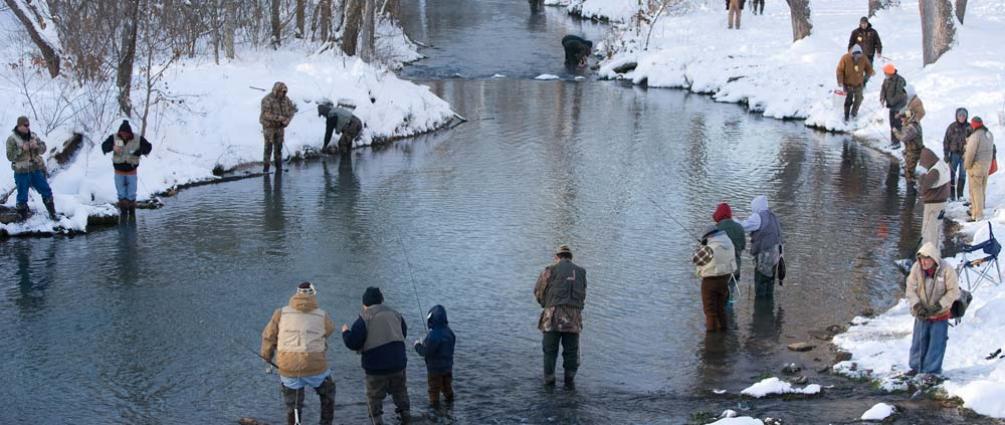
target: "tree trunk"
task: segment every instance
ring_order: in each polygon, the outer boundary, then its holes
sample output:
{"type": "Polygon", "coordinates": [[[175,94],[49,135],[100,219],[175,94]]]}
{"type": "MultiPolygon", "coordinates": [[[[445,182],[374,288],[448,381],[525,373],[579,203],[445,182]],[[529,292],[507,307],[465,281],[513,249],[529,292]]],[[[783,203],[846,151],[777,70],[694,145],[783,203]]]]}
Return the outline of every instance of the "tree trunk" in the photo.
{"type": "Polygon", "coordinates": [[[272,31],[271,39],[271,43],[274,49],[276,49],[280,46],[281,40],[281,29],[280,12],[281,0],[271,0],[271,33],[272,31]]]}
{"type": "Polygon", "coordinates": [[[132,110],[130,92],[131,94],[133,68],[136,54],[137,32],[139,12],[139,0],[129,0],[125,3],[126,7],[121,33],[120,56],[117,70],[116,85],[119,91],[118,100],[120,111],[127,116],[131,116],[132,110]]]}
{"type": "Polygon", "coordinates": [[[296,0],[296,8],[295,12],[296,22],[296,29],[295,38],[303,38],[305,33],[305,16],[306,0],[296,0]]]}
{"type": "Polygon", "coordinates": [[[237,13],[237,0],[224,0],[225,4],[224,5],[223,41],[225,56],[229,59],[233,59],[236,57],[235,46],[235,40],[237,13]]]}
{"type": "Polygon", "coordinates": [[[332,20],[332,0],[320,0],[318,7],[319,9],[319,15],[318,22],[320,43],[327,43],[330,39],[332,20]]]}
{"type": "Polygon", "coordinates": [[[342,49],[346,54],[351,56],[356,55],[361,22],[362,18],[363,4],[366,0],[345,0],[344,27],[342,38],[342,49]]]}
{"type": "Polygon", "coordinates": [[[921,16],[923,49],[923,61],[926,66],[935,62],[946,52],[951,48],[955,37],[955,30],[953,8],[949,0],[919,0],[919,11],[921,16]]]}
{"type": "Polygon", "coordinates": [[[391,17],[396,20],[400,19],[400,0],[383,0],[384,2],[383,10],[380,12],[383,14],[391,17]]]}
{"type": "MultiPolygon", "coordinates": [[[[6,4],[15,15],[28,33],[33,42],[39,49],[45,62],[49,73],[52,78],[58,77],[60,70],[60,61],[58,40],[50,40],[42,33],[48,24],[37,10],[33,10],[34,5],[16,0],[5,0],[6,4]],[[32,20],[33,16],[38,22],[32,20]]],[[[56,33],[54,29],[49,33],[56,33]]]]}
{"type": "Polygon", "coordinates": [[[885,8],[887,6],[883,0],[868,0],[868,17],[874,17],[877,11],[885,8]]]}
{"type": "Polygon", "coordinates": [[[360,57],[366,62],[371,63],[376,59],[375,44],[375,30],[376,0],[364,0],[364,7],[360,32],[361,37],[360,57]]]}
{"type": "Polygon", "coordinates": [[[793,42],[797,41],[810,35],[812,31],[810,0],[786,0],[790,8],[790,14],[793,32],[793,42]]]}
{"type": "Polygon", "coordinates": [[[960,24],[964,24],[964,19],[968,0],[956,0],[955,4],[956,14],[960,24]]]}

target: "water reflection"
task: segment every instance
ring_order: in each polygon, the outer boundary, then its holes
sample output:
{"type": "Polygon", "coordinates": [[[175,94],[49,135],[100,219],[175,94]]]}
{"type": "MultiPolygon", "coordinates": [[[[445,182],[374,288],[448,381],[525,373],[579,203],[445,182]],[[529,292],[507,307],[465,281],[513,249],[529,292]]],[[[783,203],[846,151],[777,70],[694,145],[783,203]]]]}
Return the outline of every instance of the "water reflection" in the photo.
{"type": "MultiPolygon", "coordinates": [[[[14,250],[14,258],[16,265],[15,275],[17,279],[18,296],[16,298],[16,304],[23,315],[29,315],[40,312],[45,308],[45,297],[49,284],[48,276],[33,274],[32,244],[25,244],[24,248],[14,250]]],[[[40,264],[36,262],[35,266],[45,271],[49,269],[54,257],[53,252],[55,246],[50,243],[47,255],[40,264]]]]}

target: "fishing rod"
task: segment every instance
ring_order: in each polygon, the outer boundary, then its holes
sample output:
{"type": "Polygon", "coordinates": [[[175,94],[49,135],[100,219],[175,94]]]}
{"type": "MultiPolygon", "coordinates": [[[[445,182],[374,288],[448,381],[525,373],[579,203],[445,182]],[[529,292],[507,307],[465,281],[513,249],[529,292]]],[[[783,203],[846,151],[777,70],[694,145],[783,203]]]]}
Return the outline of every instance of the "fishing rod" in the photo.
{"type": "Polygon", "coordinates": [[[701,238],[696,238],[692,232],[685,226],[680,222],[669,212],[665,209],[650,196],[647,194],[643,196],[645,196],[648,200],[668,217],[672,221],[689,235],[689,236],[698,241],[701,242],[701,238]]]}
{"type": "MultiPolygon", "coordinates": [[[[297,389],[296,399],[294,407],[294,423],[297,425],[301,424],[300,412],[302,409],[301,405],[304,391],[303,386],[299,389],[297,389]]],[[[252,353],[257,357],[265,361],[278,372],[279,368],[274,362],[248,347],[238,344],[235,337],[232,341],[235,345],[239,345],[242,348],[252,353]]],[[[267,370],[266,373],[271,375],[271,370],[267,370]]]]}
{"type": "MultiPolygon", "coordinates": [[[[404,245],[398,226],[392,223],[396,233],[398,243],[404,256],[409,272],[410,280],[418,308],[419,308],[420,318],[425,318],[425,313],[419,295],[414,274],[414,270],[407,251],[404,245]]],[[[424,332],[428,332],[428,325],[425,320],[422,320],[424,332]]]]}

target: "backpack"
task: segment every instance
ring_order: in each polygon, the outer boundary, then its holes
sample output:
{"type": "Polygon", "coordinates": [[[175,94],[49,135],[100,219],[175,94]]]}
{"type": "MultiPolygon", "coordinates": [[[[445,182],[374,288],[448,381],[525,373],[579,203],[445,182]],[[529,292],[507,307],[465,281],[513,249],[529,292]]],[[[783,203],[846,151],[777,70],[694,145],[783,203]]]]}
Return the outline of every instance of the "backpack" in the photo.
{"type": "Polygon", "coordinates": [[[960,289],[960,298],[953,302],[950,311],[950,318],[955,320],[957,326],[961,321],[973,297],[970,291],[960,289]]]}

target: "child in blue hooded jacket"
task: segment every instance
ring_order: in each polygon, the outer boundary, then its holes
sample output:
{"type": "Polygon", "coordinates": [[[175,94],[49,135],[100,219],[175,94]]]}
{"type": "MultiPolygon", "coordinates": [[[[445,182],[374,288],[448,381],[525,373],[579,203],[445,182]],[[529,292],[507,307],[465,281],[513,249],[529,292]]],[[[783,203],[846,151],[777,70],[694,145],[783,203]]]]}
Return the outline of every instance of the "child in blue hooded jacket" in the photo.
{"type": "Polygon", "coordinates": [[[439,404],[441,392],[446,402],[453,402],[454,394],[452,386],[452,377],[453,357],[455,345],[455,335],[448,325],[447,314],[445,308],[439,304],[431,308],[427,316],[428,333],[423,341],[415,341],[415,350],[424,357],[427,367],[428,392],[430,403],[434,405],[439,404]]]}

